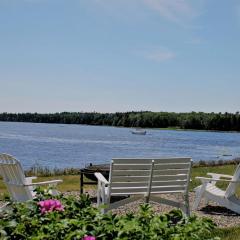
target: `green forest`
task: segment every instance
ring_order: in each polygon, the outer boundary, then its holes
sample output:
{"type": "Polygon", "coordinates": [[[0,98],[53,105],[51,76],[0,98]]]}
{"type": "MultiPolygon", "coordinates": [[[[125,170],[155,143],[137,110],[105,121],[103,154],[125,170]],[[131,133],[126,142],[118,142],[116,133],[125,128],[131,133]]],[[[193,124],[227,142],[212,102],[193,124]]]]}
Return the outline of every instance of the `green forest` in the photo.
{"type": "Polygon", "coordinates": [[[23,122],[46,123],[76,124],[101,125],[109,126],[128,127],[155,128],[173,128],[186,129],[207,130],[230,131],[240,131],[240,116],[239,112],[233,113],[213,113],[193,112],[185,113],[163,112],[157,112],[144,111],[140,112],[126,112],[108,113],[86,112],[73,112],[51,113],[47,114],[33,113],[0,113],[0,121],[23,122]]]}

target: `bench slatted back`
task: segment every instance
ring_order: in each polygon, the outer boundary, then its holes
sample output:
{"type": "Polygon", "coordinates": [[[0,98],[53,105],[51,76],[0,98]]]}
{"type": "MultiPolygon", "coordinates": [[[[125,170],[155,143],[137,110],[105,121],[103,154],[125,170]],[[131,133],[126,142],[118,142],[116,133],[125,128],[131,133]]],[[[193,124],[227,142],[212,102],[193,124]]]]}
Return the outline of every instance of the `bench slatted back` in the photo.
{"type": "Polygon", "coordinates": [[[182,192],[187,192],[188,188],[191,165],[191,158],[120,158],[114,158],[111,163],[109,180],[110,184],[109,189],[109,196],[120,195],[125,195],[144,194],[145,196],[149,196],[149,194],[161,193],[182,192]]]}
{"type": "Polygon", "coordinates": [[[152,182],[151,194],[164,193],[180,192],[184,193],[188,192],[189,181],[190,179],[190,174],[192,163],[191,158],[166,158],[164,159],[155,159],[154,162],[154,168],[152,182]]]}
{"type": "Polygon", "coordinates": [[[151,180],[152,165],[153,165],[152,159],[113,159],[111,163],[109,180],[110,184],[109,189],[109,194],[113,196],[116,195],[142,194],[148,194],[149,185],[151,180]]]}

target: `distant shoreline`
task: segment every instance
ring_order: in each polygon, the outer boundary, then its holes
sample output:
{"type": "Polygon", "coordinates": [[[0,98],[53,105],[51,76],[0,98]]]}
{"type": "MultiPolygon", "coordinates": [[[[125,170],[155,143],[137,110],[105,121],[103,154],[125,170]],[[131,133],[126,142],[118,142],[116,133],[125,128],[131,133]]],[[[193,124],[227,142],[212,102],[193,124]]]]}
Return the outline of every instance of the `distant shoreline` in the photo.
{"type": "Polygon", "coordinates": [[[78,124],[96,126],[107,126],[120,127],[153,129],[176,130],[218,131],[231,132],[240,132],[240,116],[239,112],[234,113],[213,113],[193,112],[185,113],[141,111],[139,112],[124,112],[108,113],[86,112],[71,112],[51,113],[45,114],[41,113],[5,113],[7,112],[0,113],[0,121],[13,122],[51,123],[60,124],[78,124]]]}
{"type": "MultiPolygon", "coordinates": [[[[147,127],[137,127],[141,129],[151,130],[155,130],[172,131],[185,131],[204,132],[210,132],[229,133],[240,133],[240,131],[232,130],[213,130],[189,129],[184,129],[177,127],[168,127],[164,128],[152,127],[153,128],[147,127]]],[[[77,125],[90,126],[95,127],[93,126],[100,127],[109,127],[124,128],[128,128],[135,129],[136,127],[117,126],[103,125],[84,124],[80,123],[55,123],[39,122],[21,121],[1,121],[0,119],[0,124],[1,122],[4,123],[4,122],[11,123],[23,123],[42,124],[48,124],[67,125],[77,125]]]]}

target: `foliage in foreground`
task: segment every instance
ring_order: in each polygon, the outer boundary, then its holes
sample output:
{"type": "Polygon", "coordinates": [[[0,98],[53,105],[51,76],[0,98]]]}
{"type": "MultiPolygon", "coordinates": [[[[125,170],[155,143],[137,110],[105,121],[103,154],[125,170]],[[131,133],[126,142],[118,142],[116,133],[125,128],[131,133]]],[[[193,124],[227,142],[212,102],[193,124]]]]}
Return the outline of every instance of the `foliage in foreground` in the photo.
{"type": "Polygon", "coordinates": [[[179,210],[174,210],[166,214],[158,215],[153,213],[150,205],[144,204],[140,206],[140,211],[136,214],[116,215],[111,213],[103,214],[96,208],[91,206],[91,202],[88,196],[83,196],[78,200],[70,196],[66,197],[58,197],[59,202],[55,197],[55,201],[50,200],[44,201],[44,200],[53,198],[49,195],[42,192],[44,191],[38,191],[38,196],[34,201],[30,201],[26,203],[11,203],[10,208],[1,214],[0,223],[0,239],[33,239],[37,240],[44,239],[118,239],[146,240],[148,239],[171,240],[187,240],[220,239],[218,238],[206,238],[215,227],[211,220],[198,218],[195,216],[188,218],[179,210]],[[93,236],[94,238],[86,237],[93,236]]]}

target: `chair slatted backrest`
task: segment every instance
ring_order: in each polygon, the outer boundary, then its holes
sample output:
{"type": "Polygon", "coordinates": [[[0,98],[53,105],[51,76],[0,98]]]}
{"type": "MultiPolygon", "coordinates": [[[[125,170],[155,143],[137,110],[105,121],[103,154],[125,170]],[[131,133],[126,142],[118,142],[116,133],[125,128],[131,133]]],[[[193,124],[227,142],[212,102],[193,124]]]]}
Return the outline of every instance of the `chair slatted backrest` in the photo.
{"type": "Polygon", "coordinates": [[[21,165],[19,161],[10,155],[2,153],[1,155],[0,153],[0,175],[1,175],[6,186],[11,196],[12,200],[19,201],[25,201],[31,199],[32,199],[32,193],[29,187],[23,187],[26,182],[24,172],[21,165]]]}
{"type": "Polygon", "coordinates": [[[111,165],[109,180],[110,184],[109,195],[121,195],[144,194],[145,196],[149,196],[149,193],[182,192],[186,192],[188,187],[190,176],[191,163],[191,158],[127,158],[119,159],[113,158],[111,165]]]}
{"type": "MultiPolygon", "coordinates": [[[[239,183],[230,183],[227,188],[225,193],[225,197],[228,198],[232,196],[236,193],[236,188],[238,184],[239,183]]],[[[240,179],[240,164],[239,164],[236,169],[234,174],[232,178],[232,181],[239,181],[240,179]]]]}

